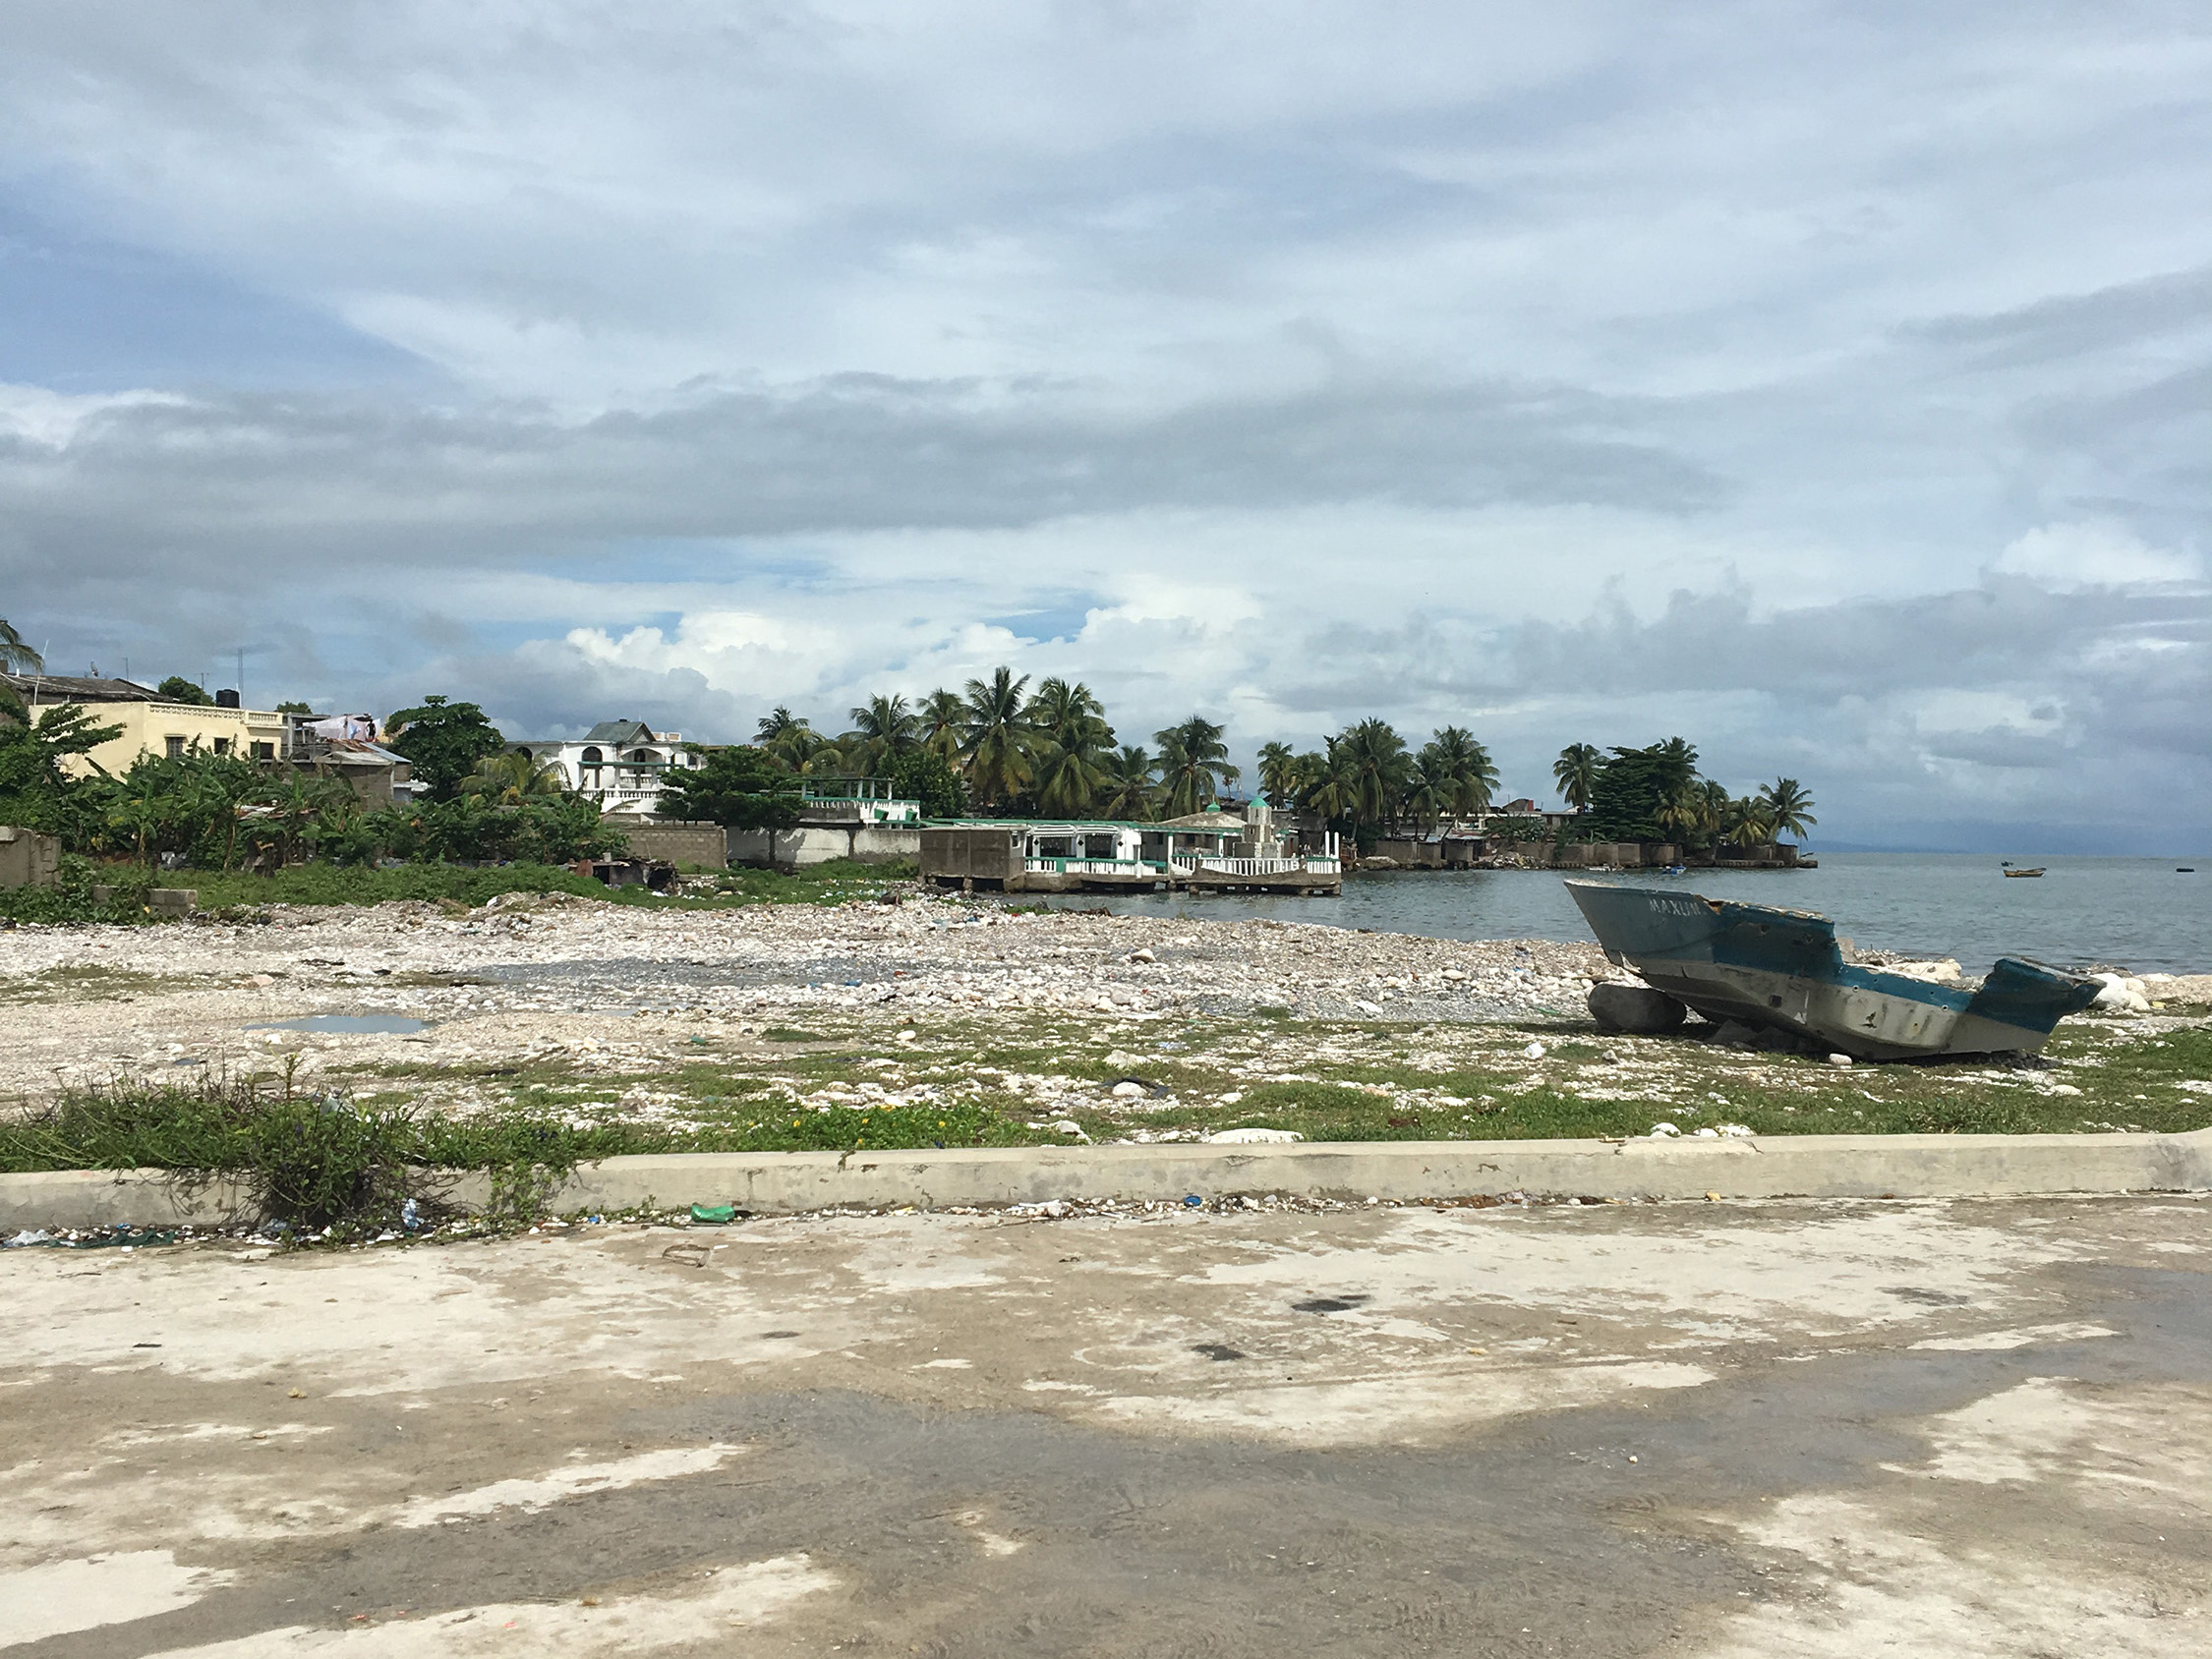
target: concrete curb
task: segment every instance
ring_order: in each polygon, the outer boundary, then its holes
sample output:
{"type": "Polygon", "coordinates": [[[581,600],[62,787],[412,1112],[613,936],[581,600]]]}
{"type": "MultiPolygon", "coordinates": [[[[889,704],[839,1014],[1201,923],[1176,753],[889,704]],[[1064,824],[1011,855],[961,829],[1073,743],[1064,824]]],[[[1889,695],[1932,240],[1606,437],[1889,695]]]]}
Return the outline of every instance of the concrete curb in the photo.
{"type": "MultiPolygon", "coordinates": [[[[1636,1200],[1804,1197],[1963,1197],[2212,1190],[2212,1129],[2183,1134],[1831,1136],[1708,1140],[1411,1142],[1067,1147],[853,1153],[719,1154],[622,1157],[584,1167],[551,1195],[556,1213],[728,1203],[755,1213],[790,1213],[831,1208],[988,1206],[1058,1199],[1140,1201],[1267,1193],[1331,1198],[1407,1200],[1521,1192],[1636,1200]]],[[[157,1171],[0,1174],[0,1234],[22,1229],[215,1225],[240,1218],[245,1195],[234,1182],[185,1186],[157,1171]]],[[[455,1175],[444,1184],[450,1202],[480,1206],[490,1194],[485,1176],[455,1175]]]]}

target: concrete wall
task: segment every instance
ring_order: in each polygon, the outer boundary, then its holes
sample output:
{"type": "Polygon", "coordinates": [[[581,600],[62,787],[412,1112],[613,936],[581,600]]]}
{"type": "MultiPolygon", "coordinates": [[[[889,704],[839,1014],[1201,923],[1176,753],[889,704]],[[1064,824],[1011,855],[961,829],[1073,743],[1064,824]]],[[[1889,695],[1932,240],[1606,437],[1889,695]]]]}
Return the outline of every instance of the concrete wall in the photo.
{"type": "Polygon", "coordinates": [[[726,868],[728,862],[728,831],[715,824],[643,822],[615,817],[602,822],[627,835],[631,857],[671,863],[681,867],[726,868]]]}
{"type": "Polygon", "coordinates": [[[0,826],[0,888],[52,886],[57,879],[61,843],[57,838],[18,827],[0,826]]]}
{"type": "Polygon", "coordinates": [[[866,826],[855,824],[844,826],[803,825],[786,830],[728,830],[727,834],[727,860],[731,865],[795,870],[845,858],[868,865],[919,860],[926,831],[917,827],[866,826]]]}
{"type": "Polygon", "coordinates": [[[957,827],[928,828],[920,831],[918,851],[921,879],[926,882],[949,883],[982,882],[1000,886],[1022,873],[1024,863],[1021,854],[1022,831],[1000,826],[957,827]]]}

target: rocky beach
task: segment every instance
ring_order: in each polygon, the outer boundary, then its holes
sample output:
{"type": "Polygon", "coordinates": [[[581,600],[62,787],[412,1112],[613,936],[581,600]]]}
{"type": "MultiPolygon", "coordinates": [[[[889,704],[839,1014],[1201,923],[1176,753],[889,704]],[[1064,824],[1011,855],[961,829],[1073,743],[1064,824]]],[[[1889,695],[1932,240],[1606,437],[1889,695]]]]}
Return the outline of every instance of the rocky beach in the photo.
{"type": "MultiPolygon", "coordinates": [[[[1121,916],[951,900],[896,890],[876,900],[721,909],[617,905],[556,894],[509,894],[481,907],[409,902],[359,908],[276,906],[158,927],[18,928],[0,935],[0,1100],[34,1111],[73,1089],[246,1076],[462,1114],[524,1104],[583,1121],[760,1131],[771,1100],[802,1114],[966,1108],[1017,1138],[1202,1138],[1222,1133],[1355,1138],[1578,1131],[1575,1112],[1599,1111],[1586,1132],[1648,1133],[1657,1119],[1777,1127],[1876,1127],[1883,1112],[2024,1095],[2057,1105],[2113,1076],[2103,1055],[2199,1025],[2212,977],[2144,976],[2139,997],[2068,1027],[2082,1034],[2034,1066],[1862,1067],[1845,1079],[1796,1057],[1598,1033],[1585,1007],[1593,984],[1627,977],[1592,945],[1528,940],[1472,943],[1286,923],[1121,916]]],[[[2175,1126],[2207,1101],[2212,1082],[2180,1074],[2078,1114],[2078,1127],[2175,1126]]]]}

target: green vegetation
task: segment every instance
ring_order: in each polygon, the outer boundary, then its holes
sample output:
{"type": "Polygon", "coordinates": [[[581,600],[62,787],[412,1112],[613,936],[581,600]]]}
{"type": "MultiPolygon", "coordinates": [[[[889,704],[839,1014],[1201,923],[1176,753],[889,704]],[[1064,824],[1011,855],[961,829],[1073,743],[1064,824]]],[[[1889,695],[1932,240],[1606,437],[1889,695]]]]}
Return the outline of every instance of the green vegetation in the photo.
{"type": "Polygon", "coordinates": [[[1817,822],[1812,797],[1795,778],[1780,777],[1751,796],[1731,797],[1722,784],[1697,774],[1697,751],[1679,736],[1643,749],[1615,747],[1606,756],[1590,744],[1575,744],[1562,751],[1552,770],[1562,798],[1584,816],[1576,822],[1577,838],[1601,841],[1669,840],[1701,850],[1728,846],[1747,849],[1770,845],[1784,833],[1801,839],[1817,822]]]}
{"type": "Polygon", "coordinates": [[[330,1229],[342,1238],[403,1227],[410,1199],[419,1214],[436,1215],[441,1206],[438,1172],[493,1172],[500,1190],[519,1200],[584,1160],[658,1147],[653,1136],[633,1129],[575,1126],[515,1112],[455,1119],[408,1106],[365,1105],[336,1094],[311,1095],[252,1080],[210,1080],[195,1087],[121,1086],[75,1091],[33,1116],[0,1119],[0,1172],[146,1168],[173,1171],[188,1178],[231,1177],[245,1182],[258,1213],[303,1230],[330,1229]]]}
{"type": "Polygon", "coordinates": [[[477,705],[465,702],[453,705],[445,696],[429,695],[422,706],[395,712],[385,723],[385,743],[411,761],[415,782],[427,787],[434,801],[450,801],[481,763],[502,752],[505,740],[477,705]]]}

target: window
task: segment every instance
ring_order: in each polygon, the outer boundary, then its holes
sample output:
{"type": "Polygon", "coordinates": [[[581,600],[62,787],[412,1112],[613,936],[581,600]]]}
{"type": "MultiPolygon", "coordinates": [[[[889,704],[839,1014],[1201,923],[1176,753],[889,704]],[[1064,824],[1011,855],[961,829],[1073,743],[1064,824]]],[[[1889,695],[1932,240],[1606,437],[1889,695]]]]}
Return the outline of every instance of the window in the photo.
{"type": "Polygon", "coordinates": [[[580,759],[582,765],[589,767],[597,767],[602,764],[604,758],[601,750],[595,746],[588,746],[582,752],[580,759]]]}
{"type": "Polygon", "coordinates": [[[225,756],[230,754],[232,749],[232,739],[219,737],[213,740],[213,752],[219,756],[225,756]]]}
{"type": "Polygon", "coordinates": [[[172,734],[165,737],[165,751],[167,758],[179,759],[184,756],[186,748],[186,737],[172,734]]]}
{"type": "Polygon", "coordinates": [[[275,757],[275,747],[273,742],[262,741],[253,744],[252,754],[256,761],[273,761],[275,757]]]}

